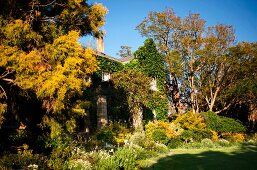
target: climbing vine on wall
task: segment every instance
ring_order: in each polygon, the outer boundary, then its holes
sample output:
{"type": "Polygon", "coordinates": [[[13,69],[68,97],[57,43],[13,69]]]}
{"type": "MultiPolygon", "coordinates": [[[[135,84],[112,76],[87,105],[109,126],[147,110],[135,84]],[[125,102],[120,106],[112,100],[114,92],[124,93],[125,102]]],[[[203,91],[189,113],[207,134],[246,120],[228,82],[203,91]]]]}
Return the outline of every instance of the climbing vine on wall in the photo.
{"type": "Polygon", "coordinates": [[[144,45],[140,47],[139,48],[135,53],[134,55],[136,56],[136,61],[132,64],[135,69],[137,69],[153,79],[156,79],[157,83],[157,87],[158,91],[154,91],[153,95],[148,102],[148,107],[151,109],[156,111],[156,115],[157,119],[165,119],[167,115],[167,111],[168,101],[165,90],[165,78],[166,74],[165,69],[165,63],[163,55],[159,53],[153,40],[149,38],[145,40],[144,45]]]}
{"type": "Polygon", "coordinates": [[[112,73],[112,72],[116,72],[122,70],[123,66],[122,63],[120,63],[117,61],[112,60],[105,57],[99,56],[97,56],[98,66],[99,67],[98,72],[104,71],[112,73]]]}

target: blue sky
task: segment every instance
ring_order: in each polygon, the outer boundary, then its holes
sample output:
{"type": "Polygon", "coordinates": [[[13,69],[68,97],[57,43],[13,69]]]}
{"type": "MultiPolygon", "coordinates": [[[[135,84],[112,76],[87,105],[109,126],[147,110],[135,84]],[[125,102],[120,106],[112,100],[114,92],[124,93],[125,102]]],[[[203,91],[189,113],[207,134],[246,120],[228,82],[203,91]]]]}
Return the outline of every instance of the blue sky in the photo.
{"type": "Polygon", "coordinates": [[[151,11],[164,11],[166,7],[172,8],[178,16],[182,17],[187,16],[189,12],[194,13],[199,13],[206,22],[207,26],[218,24],[225,24],[234,26],[237,41],[257,42],[257,0],[88,0],[89,3],[97,2],[102,4],[107,7],[109,11],[106,18],[106,23],[104,27],[106,34],[104,38],[105,44],[105,53],[114,57],[119,57],[115,55],[119,50],[121,45],[131,46],[133,51],[137,50],[139,46],[142,46],[145,39],[139,33],[135,28],[147,15],[151,11]]]}

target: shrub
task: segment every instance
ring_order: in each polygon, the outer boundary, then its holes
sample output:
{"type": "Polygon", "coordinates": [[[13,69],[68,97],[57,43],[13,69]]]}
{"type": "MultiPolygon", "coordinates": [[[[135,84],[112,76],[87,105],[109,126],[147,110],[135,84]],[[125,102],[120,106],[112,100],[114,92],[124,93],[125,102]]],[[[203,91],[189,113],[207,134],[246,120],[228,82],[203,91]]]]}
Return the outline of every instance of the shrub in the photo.
{"type": "Polygon", "coordinates": [[[72,159],[74,160],[70,160],[68,163],[68,169],[75,170],[91,170],[92,168],[92,166],[89,161],[81,159],[72,159]]]}
{"type": "Polygon", "coordinates": [[[96,135],[96,139],[99,141],[103,142],[104,143],[108,143],[113,144],[114,142],[114,134],[110,129],[106,128],[99,130],[96,135]]]}
{"type": "Polygon", "coordinates": [[[205,148],[203,147],[208,148],[214,148],[215,146],[215,145],[211,139],[206,139],[208,138],[201,140],[202,147],[205,148]]]}
{"type": "Polygon", "coordinates": [[[91,163],[93,166],[92,170],[93,169],[100,170],[113,170],[118,169],[118,165],[116,163],[113,154],[112,156],[109,152],[102,150],[98,150],[100,151],[93,151],[89,153],[89,157],[91,158],[91,163]]]}
{"type": "Polygon", "coordinates": [[[164,129],[157,129],[153,131],[152,136],[153,140],[160,143],[167,144],[167,143],[169,140],[169,139],[166,134],[164,129]]]}
{"type": "Polygon", "coordinates": [[[230,142],[224,139],[220,139],[214,143],[221,147],[226,147],[231,146],[230,142]]]}
{"type": "Polygon", "coordinates": [[[182,138],[174,138],[176,139],[171,139],[168,144],[168,148],[174,149],[179,147],[182,146],[183,142],[181,139],[182,138]]]}
{"type": "Polygon", "coordinates": [[[217,141],[219,138],[219,136],[217,132],[212,130],[211,129],[212,135],[212,139],[213,141],[217,141]]]}
{"type": "Polygon", "coordinates": [[[154,138],[158,137],[156,136],[163,136],[160,138],[165,138],[164,136],[166,135],[167,139],[171,139],[175,138],[181,134],[183,130],[179,126],[172,123],[161,121],[156,121],[154,122],[149,122],[145,127],[146,137],[150,139],[151,140],[155,140],[154,138]],[[154,137],[153,135],[154,133],[154,137]],[[165,135],[164,134],[165,132],[165,135]]]}
{"type": "Polygon", "coordinates": [[[115,159],[114,157],[116,164],[117,164],[119,169],[130,170],[134,169],[136,166],[137,153],[133,149],[124,147],[123,148],[119,148],[115,153],[114,155],[115,159]]]}
{"type": "Polygon", "coordinates": [[[212,137],[212,132],[208,130],[200,129],[193,129],[189,130],[185,130],[181,135],[180,138],[187,143],[193,141],[201,141],[201,140],[206,138],[211,139],[212,137]]]}
{"type": "Polygon", "coordinates": [[[206,125],[203,118],[200,114],[195,113],[195,114],[190,111],[184,114],[178,115],[176,119],[174,121],[175,124],[179,124],[181,128],[186,129],[184,130],[199,129],[205,129],[206,127],[206,125]]]}
{"type": "Polygon", "coordinates": [[[143,147],[145,146],[146,142],[148,142],[148,138],[147,140],[146,137],[144,133],[142,132],[134,132],[136,133],[132,134],[129,140],[130,143],[143,147]]]}
{"type": "Polygon", "coordinates": [[[110,125],[105,127],[97,132],[96,137],[96,138],[99,142],[103,144],[104,143],[115,144],[122,145],[124,144],[126,139],[130,137],[131,133],[130,134],[131,130],[130,129],[125,126],[127,125],[117,122],[113,122],[115,123],[110,123],[110,125]]]}
{"type": "Polygon", "coordinates": [[[245,141],[245,137],[246,135],[242,133],[223,133],[222,136],[223,138],[229,141],[234,142],[241,142],[245,141]]]}
{"type": "Polygon", "coordinates": [[[230,118],[222,116],[218,116],[216,113],[208,111],[203,113],[206,117],[206,123],[208,128],[215,131],[220,133],[229,132],[236,133],[240,132],[244,132],[246,131],[246,127],[238,120],[237,120],[230,118]]]}
{"type": "Polygon", "coordinates": [[[50,169],[62,169],[66,166],[65,162],[72,157],[73,153],[75,149],[76,144],[72,139],[71,137],[66,134],[62,134],[60,137],[51,139],[47,142],[47,146],[50,147],[51,147],[52,150],[47,163],[50,169]]]}
{"type": "Polygon", "coordinates": [[[9,153],[4,153],[3,156],[0,157],[0,169],[32,169],[37,167],[37,168],[41,169],[45,169],[47,168],[46,157],[42,155],[38,154],[33,154],[32,150],[27,147],[29,146],[25,144],[21,147],[23,147],[23,150],[19,150],[17,154],[9,153]]]}

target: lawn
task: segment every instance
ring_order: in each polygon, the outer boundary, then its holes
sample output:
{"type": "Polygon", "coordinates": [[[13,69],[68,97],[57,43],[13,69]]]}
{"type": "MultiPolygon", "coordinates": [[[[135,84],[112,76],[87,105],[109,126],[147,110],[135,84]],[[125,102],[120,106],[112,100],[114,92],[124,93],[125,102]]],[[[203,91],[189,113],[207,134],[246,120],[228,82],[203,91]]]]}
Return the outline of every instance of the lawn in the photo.
{"type": "Polygon", "coordinates": [[[145,161],[147,162],[142,162],[142,166],[145,166],[144,170],[184,170],[231,170],[252,170],[257,169],[257,144],[253,145],[254,144],[243,144],[243,145],[236,147],[223,148],[215,149],[175,149],[168,155],[155,158],[145,161]]]}

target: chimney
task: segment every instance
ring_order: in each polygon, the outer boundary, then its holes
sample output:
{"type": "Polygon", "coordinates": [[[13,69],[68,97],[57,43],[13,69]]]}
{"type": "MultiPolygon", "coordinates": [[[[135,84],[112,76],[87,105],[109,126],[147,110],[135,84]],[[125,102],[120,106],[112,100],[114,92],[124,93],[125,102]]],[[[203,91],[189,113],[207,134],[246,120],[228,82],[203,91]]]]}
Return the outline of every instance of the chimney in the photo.
{"type": "Polygon", "coordinates": [[[102,36],[101,36],[97,38],[96,43],[96,48],[97,52],[104,53],[104,40],[102,36]]]}

